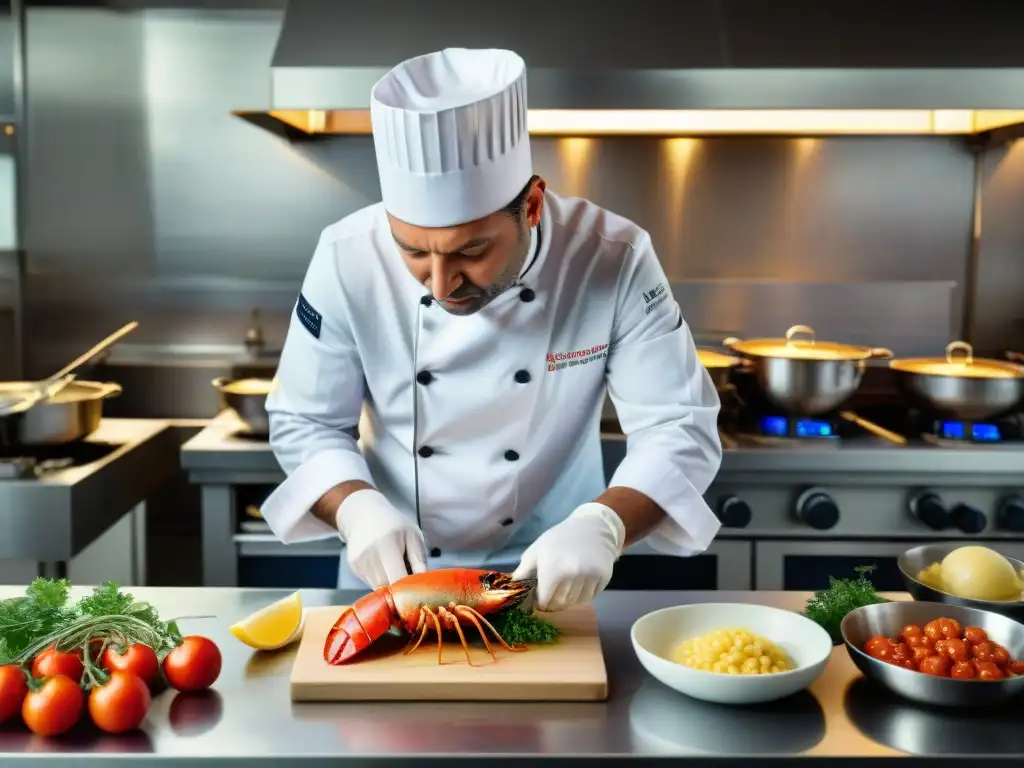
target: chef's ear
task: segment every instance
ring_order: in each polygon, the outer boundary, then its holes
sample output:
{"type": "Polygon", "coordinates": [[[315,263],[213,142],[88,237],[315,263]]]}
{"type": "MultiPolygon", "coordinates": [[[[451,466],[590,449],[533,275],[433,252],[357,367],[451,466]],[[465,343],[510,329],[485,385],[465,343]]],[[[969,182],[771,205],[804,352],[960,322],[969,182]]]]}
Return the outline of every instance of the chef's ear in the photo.
{"type": "Polygon", "coordinates": [[[528,227],[532,228],[537,226],[541,221],[544,199],[544,193],[546,189],[546,182],[541,176],[535,176],[531,182],[531,185],[527,196],[525,209],[528,227]]]}

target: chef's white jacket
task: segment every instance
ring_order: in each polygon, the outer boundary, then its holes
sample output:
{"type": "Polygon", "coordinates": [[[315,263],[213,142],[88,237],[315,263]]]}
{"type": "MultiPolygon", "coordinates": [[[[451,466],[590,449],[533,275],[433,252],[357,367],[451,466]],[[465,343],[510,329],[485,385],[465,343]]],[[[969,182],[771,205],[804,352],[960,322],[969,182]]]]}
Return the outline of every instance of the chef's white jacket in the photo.
{"type": "MultiPolygon", "coordinates": [[[[279,364],[276,386],[267,400],[271,447],[288,478],[266,500],[261,514],[284,544],[339,536],[337,530],[309,514],[312,504],[337,483],[357,479],[375,485],[399,511],[417,520],[426,540],[429,567],[517,565],[524,549],[543,532],[606,489],[598,424],[607,390],[627,439],[627,452],[609,484],[636,489],[656,502],[668,515],[646,541],[655,551],[684,557],[708,548],[721,525],[702,497],[720,467],[721,445],[716,425],[720,402],[646,231],[587,200],[561,197],[548,191],[527,259],[516,285],[472,316],[454,316],[426,301],[427,291],[409,272],[392,237],[383,205],[375,204],[352,214],[323,230],[297,300],[279,364]]],[[[342,557],[338,586],[363,588],[342,557]]]]}

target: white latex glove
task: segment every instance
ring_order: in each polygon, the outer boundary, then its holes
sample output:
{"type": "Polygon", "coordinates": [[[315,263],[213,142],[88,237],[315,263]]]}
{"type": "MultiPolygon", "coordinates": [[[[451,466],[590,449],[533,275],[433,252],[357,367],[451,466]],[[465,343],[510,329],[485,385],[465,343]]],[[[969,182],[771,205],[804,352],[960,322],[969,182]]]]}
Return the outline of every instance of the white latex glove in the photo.
{"type": "Polygon", "coordinates": [[[426,550],[422,532],[411,519],[397,511],[381,493],[374,489],[362,489],[346,497],[336,512],[336,524],[342,539],[346,543],[348,562],[353,572],[373,589],[394,582],[410,573],[406,558],[413,574],[426,571],[426,550]]]}
{"type": "Polygon", "coordinates": [[[538,582],[536,591],[536,609],[543,611],[560,611],[572,605],[589,602],[606,587],[612,576],[614,564],[620,555],[625,538],[625,529],[621,519],[613,510],[603,504],[592,502],[581,505],[567,518],[543,533],[524,553],[520,564],[511,578],[537,577],[538,582]]]}

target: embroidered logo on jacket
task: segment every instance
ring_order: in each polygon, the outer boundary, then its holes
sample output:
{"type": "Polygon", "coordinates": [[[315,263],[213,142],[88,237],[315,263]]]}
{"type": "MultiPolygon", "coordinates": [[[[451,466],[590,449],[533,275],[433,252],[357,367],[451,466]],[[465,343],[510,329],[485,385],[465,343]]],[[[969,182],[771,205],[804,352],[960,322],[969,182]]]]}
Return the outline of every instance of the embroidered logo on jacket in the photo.
{"type": "Polygon", "coordinates": [[[665,301],[669,295],[665,283],[661,282],[648,291],[642,293],[645,304],[645,314],[648,314],[665,301]]]}
{"type": "Polygon", "coordinates": [[[565,352],[548,352],[546,358],[549,372],[585,364],[606,358],[608,344],[602,344],[587,348],[565,352]]]}
{"type": "Polygon", "coordinates": [[[304,296],[300,292],[296,308],[296,316],[298,320],[314,338],[320,339],[322,323],[322,315],[314,309],[304,296]]]}

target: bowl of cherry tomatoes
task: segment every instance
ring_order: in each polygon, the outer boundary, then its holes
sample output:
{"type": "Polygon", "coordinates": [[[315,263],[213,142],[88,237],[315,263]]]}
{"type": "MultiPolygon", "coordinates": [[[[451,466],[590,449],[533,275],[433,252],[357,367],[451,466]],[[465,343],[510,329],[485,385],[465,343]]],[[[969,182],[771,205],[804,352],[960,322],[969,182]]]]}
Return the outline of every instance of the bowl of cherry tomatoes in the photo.
{"type": "Polygon", "coordinates": [[[942,706],[980,706],[1002,702],[1024,692],[1024,625],[1004,615],[975,608],[920,601],[894,601],[859,607],[846,615],[841,624],[842,637],[851,659],[866,678],[905,698],[922,704],[942,706]]]}

